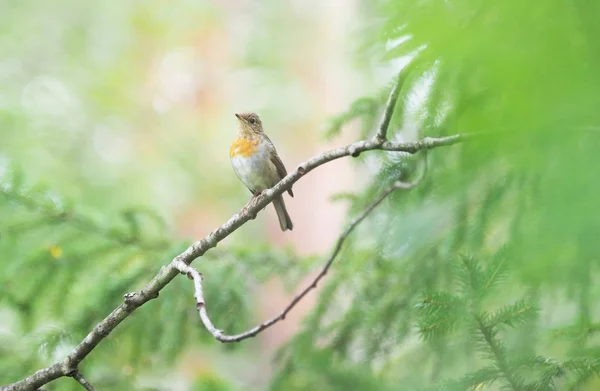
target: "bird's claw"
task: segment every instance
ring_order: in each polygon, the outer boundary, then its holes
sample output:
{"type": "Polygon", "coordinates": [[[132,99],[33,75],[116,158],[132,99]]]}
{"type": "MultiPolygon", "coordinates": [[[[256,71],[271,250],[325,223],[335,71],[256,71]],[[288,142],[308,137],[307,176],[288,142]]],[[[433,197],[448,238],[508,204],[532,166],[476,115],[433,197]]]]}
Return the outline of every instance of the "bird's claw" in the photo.
{"type": "Polygon", "coordinates": [[[266,191],[267,190],[262,190],[262,191],[253,195],[249,203],[249,207],[253,207],[256,206],[259,200],[263,195],[266,191]]]}
{"type": "MultiPolygon", "coordinates": [[[[261,196],[264,194],[265,190],[264,190],[260,192],[252,195],[252,197],[244,207],[243,206],[242,212],[247,213],[249,208],[254,208],[257,204],[261,196]]],[[[250,217],[253,219],[256,217],[256,213],[252,213],[250,217]]]]}

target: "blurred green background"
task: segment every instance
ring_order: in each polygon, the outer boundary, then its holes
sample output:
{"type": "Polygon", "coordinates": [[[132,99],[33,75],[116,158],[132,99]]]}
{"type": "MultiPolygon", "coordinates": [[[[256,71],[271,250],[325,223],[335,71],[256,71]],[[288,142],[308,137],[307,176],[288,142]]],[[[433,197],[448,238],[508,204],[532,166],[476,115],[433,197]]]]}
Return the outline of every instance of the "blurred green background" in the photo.
{"type": "MultiPolygon", "coordinates": [[[[429,163],[425,181],[415,191],[394,193],[352,235],[324,285],[306,299],[289,318],[252,340],[229,346],[214,341],[202,327],[195,310],[190,282],[180,277],[116,329],[82,364],[81,370],[97,389],[126,390],[592,390],[600,388],[599,299],[600,112],[600,5],[583,0],[542,2],[453,0],[211,1],[48,2],[0,0],[0,384],[8,384],[60,359],[121,301],[123,294],[140,288],[172,257],[238,212],[250,196],[231,169],[227,152],[236,130],[235,112],[257,111],[289,170],[318,152],[372,135],[392,84],[399,80],[401,87],[389,134],[395,141],[473,132],[481,135],[467,142],[417,155],[375,152],[325,165],[304,178],[294,187],[295,199],[286,198],[295,231],[282,234],[271,206],[194,264],[205,275],[206,297],[215,324],[229,333],[241,332],[281,310],[293,294],[314,275],[344,225],[397,178],[409,180],[425,157],[429,163]]],[[[49,390],[78,390],[74,380],[63,378],[44,387],[49,390]]]]}

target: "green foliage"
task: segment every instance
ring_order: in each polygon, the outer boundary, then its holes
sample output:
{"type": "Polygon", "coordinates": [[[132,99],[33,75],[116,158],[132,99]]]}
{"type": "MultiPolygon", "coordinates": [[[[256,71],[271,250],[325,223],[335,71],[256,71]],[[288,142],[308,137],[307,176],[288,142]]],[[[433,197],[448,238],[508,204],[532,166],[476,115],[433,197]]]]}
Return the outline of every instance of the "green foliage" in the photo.
{"type": "MultiPolygon", "coordinates": [[[[522,371],[532,370],[541,359],[523,361],[519,357],[522,352],[515,353],[507,348],[501,333],[505,328],[514,328],[537,320],[538,310],[533,302],[522,300],[504,305],[493,311],[488,310],[485,298],[489,298],[494,288],[492,281],[498,281],[500,263],[507,264],[506,260],[490,262],[488,267],[484,267],[481,263],[469,257],[462,257],[457,263],[455,274],[458,296],[448,292],[435,292],[428,295],[419,303],[422,313],[418,329],[424,339],[430,341],[443,338],[444,345],[451,346],[450,340],[458,330],[472,334],[467,340],[484,360],[492,362],[492,364],[468,373],[458,381],[450,382],[451,388],[462,389],[492,384],[496,382],[501,383],[505,388],[514,390],[529,389],[538,389],[535,384],[549,384],[554,380],[545,373],[539,374],[537,378],[527,382],[521,378],[522,371]]],[[[461,348],[459,345],[452,348],[461,348]]]]}
{"type": "Polygon", "coordinates": [[[352,121],[359,118],[361,119],[361,134],[363,136],[373,130],[373,125],[376,121],[379,108],[384,100],[385,96],[382,94],[377,100],[369,97],[364,97],[354,101],[348,111],[331,118],[325,137],[330,139],[339,134],[342,130],[343,126],[352,121]]]}
{"type": "MultiPolygon", "coordinates": [[[[462,144],[428,152],[428,174],[416,190],[394,192],[355,230],[333,266],[301,331],[279,352],[271,390],[596,390],[600,385],[599,311],[600,223],[598,217],[600,150],[600,23],[600,2],[555,0],[544,2],[452,0],[384,0],[363,5],[375,13],[380,29],[364,56],[376,54],[392,67],[407,61],[405,69],[392,69],[388,86],[371,97],[362,97],[331,121],[327,137],[336,136],[350,121],[361,120],[360,136],[373,135],[392,83],[402,83],[388,138],[408,140],[462,133],[474,135],[462,144]]],[[[164,220],[136,189],[149,187],[153,180],[122,172],[117,183],[124,184],[117,200],[113,187],[100,185],[112,180],[89,157],[91,136],[65,136],[94,119],[116,132],[123,118],[109,121],[106,112],[125,116],[136,105],[132,91],[105,100],[104,84],[119,85],[141,77],[128,66],[104,72],[105,63],[82,56],[96,75],[80,108],[69,98],[78,85],[59,88],[48,77],[35,80],[54,94],[40,103],[27,94],[0,107],[0,129],[5,147],[0,150],[0,260],[3,272],[0,276],[0,384],[15,380],[60,357],[121,300],[124,292],[138,289],[168,260],[185,247],[164,220]],[[63,97],[61,109],[31,119],[27,111],[63,97]],[[97,182],[84,181],[93,172],[97,182]],[[73,165],[59,164],[62,156],[73,165]]],[[[129,318],[84,362],[84,371],[97,388],[129,389],[136,379],[176,367],[185,351],[216,345],[197,320],[189,281],[179,278],[153,301],[129,318]]],[[[255,323],[248,295],[253,283],[278,275],[292,283],[302,276],[313,259],[298,260],[292,251],[278,252],[265,245],[225,245],[201,259],[208,269],[205,292],[215,324],[233,333],[255,323]]],[[[363,154],[356,161],[370,182],[364,190],[337,196],[349,203],[349,219],[357,215],[393,181],[412,179],[423,156],[383,152],[363,154]]],[[[169,40],[161,12],[137,4],[118,19],[106,4],[102,9],[118,29],[145,29],[151,38],[169,40]]],[[[193,157],[209,152],[208,144],[178,140],[176,148],[167,141],[160,147],[177,157],[175,166],[194,167],[193,157]]],[[[65,46],[74,50],[85,48],[81,26],[71,26],[42,49],[65,46]]],[[[210,370],[189,387],[194,390],[230,390],[236,387],[210,370]]],[[[141,53],[130,53],[102,34],[107,57],[134,62],[141,53]]],[[[248,50],[249,61],[259,67],[276,57],[277,51],[265,44],[258,51],[248,50]]],[[[192,173],[185,171],[183,182],[202,183],[202,194],[228,188],[219,178],[188,180],[192,173]]],[[[47,55],[61,76],[72,76],[68,54],[47,55]]],[[[290,46],[283,35],[271,34],[281,23],[267,26],[257,36],[276,35],[279,46],[290,46]]],[[[34,13],[33,2],[17,2],[13,15],[34,13]]],[[[32,59],[38,48],[23,45],[14,57],[32,59]]],[[[70,379],[63,379],[47,389],[77,389],[70,379]]],[[[38,62],[26,61],[26,75],[38,68],[38,62]]],[[[140,49],[146,42],[135,34],[129,36],[140,49]]],[[[4,92],[17,96],[17,84],[9,84],[4,92]]],[[[26,76],[5,72],[0,80],[26,76]]]]}
{"type": "Polygon", "coordinates": [[[227,382],[215,377],[207,376],[203,376],[197,380],[194,384],[192,388],[193,391],[233,391],[234,389],[227,382]]]}
{"type": "MultiPolygon", "coordinates": [[[[476,136],[460,146],[429,152],[429,172],[423,184],[409,193],[397,192],[372,214],[347,247],[302,334],[291,346],[313,344],[347,365],[369,366],[365,375],[384,384],[402,384],[398,389],[583,390],[597,388],[600,353],[595,335],[599,314],[594,305],[600,294],[593,281],[597,280],[600,226],[594,212],[600,195],[600,184],[595,177],[600,163],[597,151],[600,146],[599,75],[600,58],[598,25],[589,16],[600,11],[596,3],[555,1],[527,5],[518,2],[434,1],[383,1],[380,7],[385,18],[380,43],[387,43],[384,58],[411,61],[401,73],[402,88],[388,137],[410,139],[474,132],[476,136]]],[[[344,198],[355,215],[390,183],[414,172],[410,158],[385,153],[360,159],[378,170],[365,192],[344,198]]],[[[375,97],[380,109],[352,110],[336,119],[335,125],[363,114],[367,122],[373,112],[382,112],[383,98],[375,97]]],[[[297,377],[285,364],[311,359],[300,350],[293,358],[282,358],[281,377],[297,377]]],[[[303,389],[288,383],[278,389],[303,389]]]]}
{"type": "MultiPolygon", "coordinates": [[[[19,170],[8,170],[0,182],[0,212],[3,218],[0,227],[0,251],[3,255],[3,272],[0,278],[0,304],[6,329],[0,337],[0,383],[6,383],[27,375],[61,357],[69,348],[83,339],[88,331],[122,301],[123,294],[140,288],[154,276],[160,267],[186,248],[187,244],[177,242],[159,217],[149,211],[129,208],[117,215],[87,215],[81,206],[60,197],[41,186],[28,186],[19,170]]],[[[135,375],[144,374],[149,366],[158,368],[175,364],[177,357],[195,340],[214,345],[214,339],[200,327],[200,321],[194,306],[191,283],[181,277],[160,294],[160,300],[152,301],[130,318],[86,360],[85,365],[91,367],[88,377],[97,386],[125,389],[135,375]]],[[[214,322],[231,333],[243,331],[258,321],[251,313],[248,292],[252,291],[252,281],[263,281],[276,274],[293,283],[305,269],[293,254],[257,247],[208,253],[202,261],[212,264],[210,275],[205,281],[206,295],[214,322]]],[[[76,388],[76,383],[61,381],[59,389],[76,388]]],[[[227,345],[232,348],[241,345],[227,345]]]]}

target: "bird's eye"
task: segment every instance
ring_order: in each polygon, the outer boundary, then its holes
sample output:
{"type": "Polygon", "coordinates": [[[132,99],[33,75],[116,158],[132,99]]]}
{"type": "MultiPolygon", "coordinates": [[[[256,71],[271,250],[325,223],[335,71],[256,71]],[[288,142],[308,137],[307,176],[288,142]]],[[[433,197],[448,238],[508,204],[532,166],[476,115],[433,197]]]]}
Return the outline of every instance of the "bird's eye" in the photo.
{"type": "Polygon", "coordinates": [[[251,124],[255,124],[256,122],[255,117],[254,119],[253,117],[249,119],[249,123],[251,124]]]}

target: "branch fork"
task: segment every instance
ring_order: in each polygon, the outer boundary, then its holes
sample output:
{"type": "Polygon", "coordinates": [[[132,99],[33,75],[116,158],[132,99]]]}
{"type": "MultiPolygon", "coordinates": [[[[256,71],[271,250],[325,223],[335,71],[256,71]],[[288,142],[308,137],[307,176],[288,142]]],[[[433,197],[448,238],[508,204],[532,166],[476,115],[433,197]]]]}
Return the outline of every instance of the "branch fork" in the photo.
{"type": "Polygon", "coordinates": [[[460,134],[439,138],[427,138],[420,141],[405,143],[387,140],[387,132],[397,102],[401,87],[400,76],[390,94],[381,122],[373,139],[362,140],[343,147],[327,151],[313,157],[302,163],[272,188],[264,191],[222,225],[178,255],[168,264],[162,267],[154,278],[139,292],[125,294],[123,302],[95,326],[83,340],[62,360],[38,371],[24,379],[0,388],[0,391],[33,391],[55,379],[66,376],[74,377],[86,390],[93,390],[92,386],[83,378],[77,369],[80,363],[92,352],[95,347],[132,313],[147,302],[158,297],[160,291],[170,283],[179,273],[183,273],[192,279],[194,286],[194,294],[200,318],[207,330],[220,342],[237,342],[254,336],[285,318],[298,302],[314,289],[325,275],[341,250],[343,244],[352,231],[388,196],[395,190],[412,188],[418,184],[423,177],[412,183],[396,182],[386,190],[352,221],[338,239],[331,254],[320,272],[310,284],[294,297],[288,305],[276,316],[245,332],[235,335],[228,335],[214,326],[208,314],[202,288],[203,276],[189,264],[200,257],[247,222],[252,219],[276,197],[286,191],[302,177],[317,167],[346,156],[357,156],[363,152],[377,150],[414,153],[439,147],[452,145],[464,141],[466,137],[460,134]]]}
{"type": "Polygon", "coordinates": [[[264,330],[285,319],[286,315],[312,290],[316,288],[320,280],[325,277],[329,269],[340,252],[345,241],[355,228],[386,198],[396,190],[400,189],[407,190],[414,188],[424,179],[427,168],[427,161],[425,156],[424,162],[424,167],[421,174],[417,179],[410,183],[400,181],[396,181],[374,201],[357,217],[350,223],[346,229],[338,239],[333,251],[325,263],[320,272],[312,281],[312,282],[293,298],[289,304],[275,317],[255,327],[237,335],[227,335],[221,330],[216,328],[209,317],[203,293],[203,275],[191,266],[181,261],[173,261],[172,265],[181,273],[187,275],[189,279],[193,280],[194,288],[194,296],[196,300],[196,306],[201,320],[208,331],[212,334],[214,338],[222,342],[238,342],[253,337],[264,330]]]}

